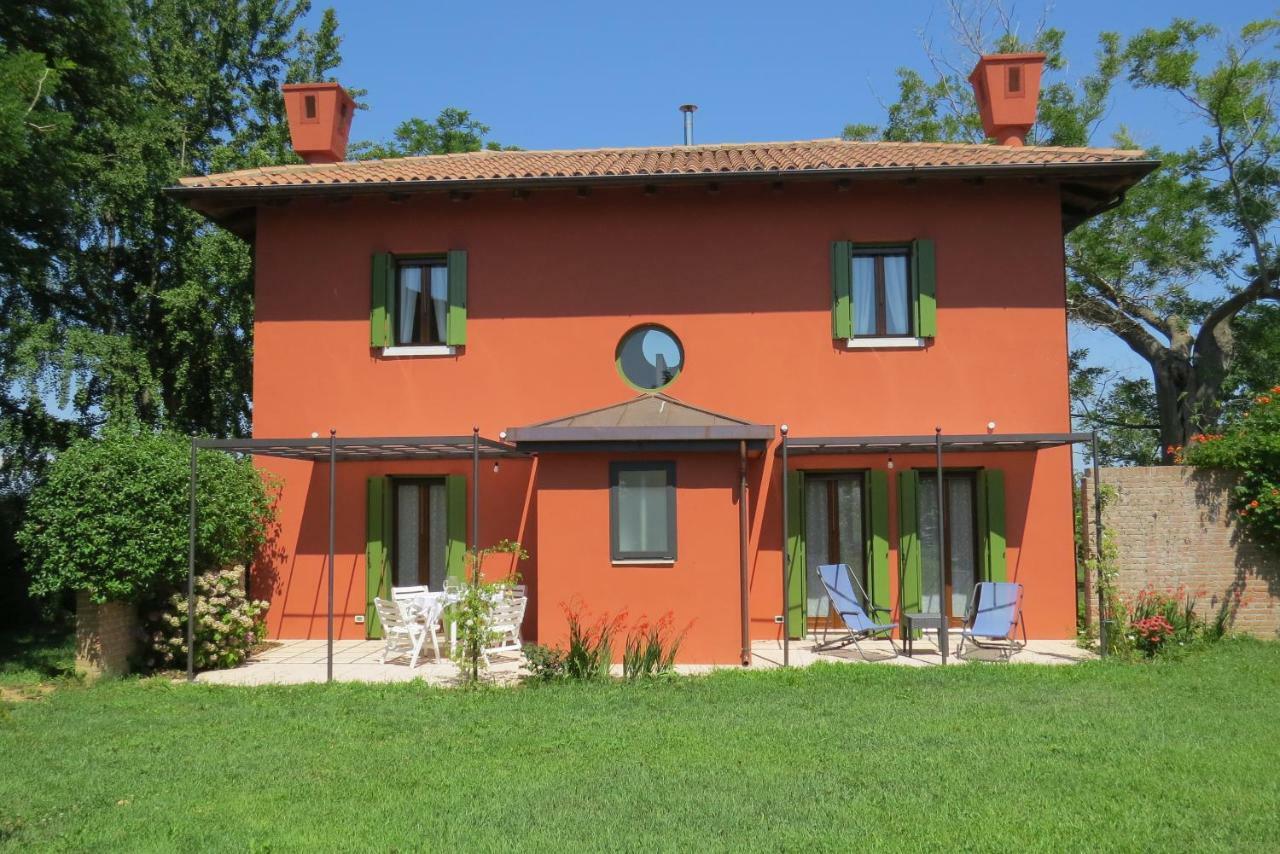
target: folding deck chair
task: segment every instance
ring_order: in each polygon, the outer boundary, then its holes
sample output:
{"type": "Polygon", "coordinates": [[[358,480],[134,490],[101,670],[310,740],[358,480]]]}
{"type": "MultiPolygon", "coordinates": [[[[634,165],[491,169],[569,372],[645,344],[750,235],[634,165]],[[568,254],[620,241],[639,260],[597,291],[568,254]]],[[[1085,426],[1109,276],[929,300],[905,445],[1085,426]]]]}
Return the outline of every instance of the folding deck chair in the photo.
{"type": "MultiPolygon", "coordinates": [[[[846,635],[830,641],[825,640],[813,648],[818,652],[844,647],[850,643],[854,644],[862,656],[866,657],[859,644],[859,639],[866,639],[878,634],[890,632],[897,627],[897,623],[878,623],[871,619],[860,601],[870,601],[846,564],[831,564],[818,566],[818,574],[834,610],[838,614],[848,631],[846,635]]],[[[889,608],[868,604],[871,613],[892,613],[889,608]]],[[[894,657],[899,654],[889,634],[889,641],[894,657]]]]}
{"type": "Polygon", "coordinates": [[[966,640],[981,648],[1001,650],[1007,662],[1013,653],[1025,647],[1027,643],[1026,633],[1021,610],[1023,589],[1021,584],[1010,582],[980,582],[975,587],[962,633],[960,645],[956,653],[958,657],[962,654],[966,640]],[[1020,626],[1022,637],[1021,644],[1016,640],[1015,633],[1020,626]]]}

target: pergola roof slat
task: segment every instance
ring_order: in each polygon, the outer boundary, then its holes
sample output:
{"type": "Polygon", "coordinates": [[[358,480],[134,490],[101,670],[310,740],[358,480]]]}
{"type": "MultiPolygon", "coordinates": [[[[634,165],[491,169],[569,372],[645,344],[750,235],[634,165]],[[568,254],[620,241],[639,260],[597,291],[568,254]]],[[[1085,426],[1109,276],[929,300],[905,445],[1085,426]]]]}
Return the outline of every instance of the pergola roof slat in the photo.
{"type": "MultiPolygon", "coordinates": [[[[798,455],[876,454],[890,452],[905,453],[930,453],[936,448],[937,437],[930,435],[916,436],[844,436],[788,437],[787,442],[789,453],[798,455]]],[[[1091,433],[1037,433],[1033,434],[1014,434],[942,435],[943,452],[1016,451],[1033,451],[1066,445],[1091,442],[1091,433]]]]}
{"type": "MultiPolygon", "coordinates": [[[[337,438],[333,439],[334,455],[338,461],[449,459],[471,458],[474,450],[483,458],[527,456],[510,445],[483,437],[461,436],[424,436],[420,437],[373,437],[337,438]]],[[[252,439],[196,439],[196,447],[201,448],[282,458],[315,461],[328,461],[330,452],[329,440],[325,438],[256,438],[252,439]]]]}

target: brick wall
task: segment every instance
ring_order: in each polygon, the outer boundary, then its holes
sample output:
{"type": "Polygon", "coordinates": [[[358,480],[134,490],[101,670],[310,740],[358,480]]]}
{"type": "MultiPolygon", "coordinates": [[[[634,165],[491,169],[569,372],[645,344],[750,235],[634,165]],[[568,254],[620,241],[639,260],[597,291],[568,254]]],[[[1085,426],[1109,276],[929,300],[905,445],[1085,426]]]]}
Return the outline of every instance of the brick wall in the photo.
{"type": "Polygon", "coordinates": [[[111,602],[99,605],[92,602],[86,593],[78,591],[76,599],[76,668],[91,678],[104,675],[123,675],[129,671],[129,659],[138,648],[138,625],[135,608],[131,603],[111,602]]]}
{"type": "MultiPolygon", "coordinates": [[[[1268,638],[1280,636],[1280,560],[1242,537],[1229,506],[1229,492],[1234,484],[1233,474],[1176,466],[1104,468],[1099,472],[1102,483],[1113,487],[1116,493],[1104,509],[1103,524],[1117,546],[1118,590],[1128,600],[1147,587],[1164,592],[1176,592],[1180,586],[1199,596],[1198,611],[1203,618],[1212,619],[1225,602],[1234,616],[1233,629],[1268,638]]],[[[1084,478],[1084,499],[1089,547],[1094,545],[1092,479],[1084,478]]],[[[1091,577],[1088,581],[1090,625],[1095,621],[1096,598],[1091,577]]]]}

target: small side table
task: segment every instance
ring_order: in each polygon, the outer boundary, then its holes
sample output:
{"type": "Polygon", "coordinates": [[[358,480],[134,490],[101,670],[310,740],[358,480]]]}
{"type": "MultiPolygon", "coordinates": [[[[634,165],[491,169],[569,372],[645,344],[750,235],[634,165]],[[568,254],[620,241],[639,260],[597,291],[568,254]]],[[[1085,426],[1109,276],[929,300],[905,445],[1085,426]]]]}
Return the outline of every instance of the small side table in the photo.
{"type": "Polygon", "coordinates": [[[904,652],[907,657],[913,657],[913,638],[915,630],[926,628],[936,628],[940,633],[947,630],[947,620],[938,614],[930,613],[904,613],[902,619],[904,635],[903,642],[904,652]]]}

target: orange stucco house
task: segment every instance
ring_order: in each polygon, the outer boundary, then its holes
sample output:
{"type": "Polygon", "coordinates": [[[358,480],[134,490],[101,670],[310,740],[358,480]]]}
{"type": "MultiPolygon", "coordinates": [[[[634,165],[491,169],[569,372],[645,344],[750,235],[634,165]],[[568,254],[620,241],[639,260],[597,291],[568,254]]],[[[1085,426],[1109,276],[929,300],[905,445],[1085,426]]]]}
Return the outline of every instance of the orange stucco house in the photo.
{"type": "MultiPolygon", "coordinates": [[[[552,644],[564,640],[562,604],[576,597],[590,609],[692,622],[680,658],[705,664],[749,661],[749,640],[802,635],[827,616],[813,573],[819,563],[847,562],[873,599],[899,612],[945,608],[958,618],[975,580],[1010,579],[1024,584],[1026,632],[1035,639],[1072,637],[1076,613],[1063,236],[1069,229],[1113,204],[1155,164],[1139,151],[1029,147],[1020,144],[1034,116],[1040,61],[1023,56],[986,59],[973,78],[994,145],[818,141],[566,151],[488,151],[383,161],[341,162],[353,104],[334,83],[287,88],[294,144],[309,164],[188,178],[174,194],[253,244],[256,262],[254,438],[336,436],[353,450],[336,469],[335,630],[340,639],[376,633],[371,598],[393,585],[442,582],[459,571],[465,545],[518,539],[531,555],[518,566],[532,598],[523,637],[552,644]],[[942,549],[938,545],[935,433],[945,436],[942,549]],[[472,435],[483,450],[478,470],[471,455],[472,435]],[[784,568],[783,494],[790,565],[784,568]],[[780,456],[786,425],[787,471],[780,456]]],[[[325,636],[328,466],[314,459],[259,459],[283,483],[276,557],[254,571],[254,595],[270,599],[269,631],[280,638],[325,636]]],[[[493,576],[511,570],[505,557],[486,565],[493,576]]]]}

